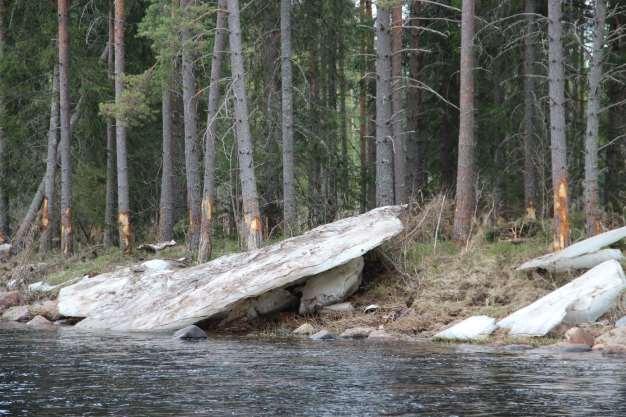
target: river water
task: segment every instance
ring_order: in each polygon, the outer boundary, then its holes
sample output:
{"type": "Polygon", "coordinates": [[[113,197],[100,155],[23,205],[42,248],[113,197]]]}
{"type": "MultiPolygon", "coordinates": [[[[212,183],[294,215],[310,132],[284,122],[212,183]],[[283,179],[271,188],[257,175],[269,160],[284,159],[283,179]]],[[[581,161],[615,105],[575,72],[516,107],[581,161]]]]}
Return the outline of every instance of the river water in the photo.
{"type": "Polygon", "coordinates": [[[35,331],[13,328],[0,328],[0,416],[284,416],[560,416],[565,415],[626,416],[626,367],[622,358],[602,356],[598,354],[550,354],[535,352],[505,352],[477,346],[444,346],[402,342],[374,343],[363,341],[262,340],[218,337],[198,342],[182,342],[163,334],[126,334],[104,335],[84,333],[67,328],[55,332],[35,331]]]}

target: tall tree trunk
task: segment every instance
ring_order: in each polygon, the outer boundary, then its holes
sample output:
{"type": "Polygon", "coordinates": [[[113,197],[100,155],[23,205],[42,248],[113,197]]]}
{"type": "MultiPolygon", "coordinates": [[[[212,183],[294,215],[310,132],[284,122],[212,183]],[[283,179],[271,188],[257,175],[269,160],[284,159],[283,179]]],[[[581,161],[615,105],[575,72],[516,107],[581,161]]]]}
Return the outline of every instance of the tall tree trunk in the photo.
{"type": "Polygon", "coordinates": [[[50,119],[47,143],[47,152],[46,173],[44,179],[44,193],[41,211],[41,222],[40,227],[41,231],[40,246],[40,252],[45,255],[50,249],[52,234],[51,214],[52,208],[56,205],[55,196],[55,184],[57,160],[57,152],[59,116],[59,67],[55,64],[52,80],[52,95],[50,107],[50,119]]]}
{"type": "Polygon", "coordinates": [[[600,220],[598,165],[598,148],[599,116],[601,101],[600,86],[602,74],[603,51],[605,38],[606,8],[605,0],[596,0],[594,25],[592,58],[588,83],[589,88],[586,118],[587,124],[585,140],[585,185],[584,190],[585,206],[586,228],[587,235],[592,236],[601,232],[600,220]]]}
{"type": "Polygon", "coordinates": [[[61,176],[61,249],[64,256],[69,258],[73,253],[72,208],[72,171],[71,148],[70,109],[69,82],[69,32],[68,28],[69,18],[69,0],[58,0],[58,33],[59,55],[59,80],[60,102],[61,176]]]}
{"type": "MultiPolygon", "coordinates": [[[[191,251],[197,250],[199,244],[201,220],[201,197],[202,191],[200,165],[200,148],[197,133],[197,113],[196,86],[196,77],[194,71],[193,39],[189,29],[185,28],[181,32],[183,45],[182,64],[184,119],[185,143],[185,159],[187,186],[187,197],[189,217],[188,240],[188,245],[191,251]]],[[[190,18],[188,10],[194,0],[181,0],[180,5],[184,16],[190,18]]]]}
{"type": "MultiPolygon", "coordinates": [[[[604,198],[607,209],[617,213],[625,213],[626,190],[624,186],[626,180],[626,91],[619,79],[612,78],[608,81],[607,93],[610,105],[608,112],[608,141],[610,145],[606,147],[606,171],[604,187],[604,198]]],[[[621,33],[623,39],[613,41],[610,56],[612,65],[622,65],[626,59],[626,21],[626,10],[622,9],[620,13],[614,13],[610,20],[612,33],[621,33]]],[[[612,1],[611,6],[616,3],[612,1]]]]}
{"type": "Polygon", "coordinates": [[[379,6],[376,19],[376,75],[377,79],[376,86],[376,205],[383,206],[394,204],[395,199],[394,194],[393,151],[391,120],[391,108],[392,90],[391,79],[392,73],[391,58],[390,16],[389,9],[379,6]]]}
{"type": "Polygon", "coordinates": [[[535,0],[525,0],[526,32],[524,39],[524,52],[523,61],[524,83],[524,121],[523,136],[524,158],[524,168],[523,172],[524,180],[524,196],[526,215],[528,219],[534,220],[536,216],[537,187],[535,166],[533,161],[536,150],[534,138],[534,121],[535,91],[534,72],[536,56],[535,49],[535,43],[533,39],[536,28],[535,20],[536,6],[535,0]]]}
{"type": "MultiPolygon", "coordinates": [[[[106,125],[106,178],[105,215],[104,223],[105,225],[103,241],[105,248],[109,248],[113,246],[115,241],[115,219],[114,215],[115,209],[115,128],[112,119],[107,116],[106,125]]],[[[108,24],[108,39],[107,62],[107,73],[109,81],[113,81],[115,76],[114,63],[114,15],[113,6],[111,2],[109,11],[108,24]]]]}
{"type": "Polygon", "coordinates": [[[402,5],[403,4],[399,3],[392,8],[391,37],[392,53],[391,57],[392,71],[392,128],[394,159],[394,178],[395,200],[396,204],[401,204],[406,202],[406,160],[405,141],[402,132],[402,124],[403,114],[401,89],[402,79],[402,50],[403,28],[402,5]]]}
{"type": "Polygon", "coordinates": [[[253,158],[253,148],[248,115],[248,108],[245,85],[245,69],[242,49],[239,4],[239,0],[227,0],[228,12],[229,41],[231,53],[231,67],[233,82],[233,86],[235,121],[235,130],[237,138],[239,163],[243,205],[246,245],[249,250],[260,248],[262,237],[262,224],[260,218],[260,213],[253,158]]]}
{"type": "MultiPolygon", "coordinates": [[[[360,211],[364,213],[367,209],[368,175],[368,156],[367,152],[368,148],[368,90],[368,64],[369,60],[367,48],[367,42],[368,32],[365,32],[361,37],[361,43],[360,47],[362,68],[361,78],[359,82],[359,128],[360,150],[360,211]]],[[[362,27],[367,27],[367,23],[366,6],[367,0],[360,0],[360,19],[362,27]]]]}
{"type": "Polygon", "coordinates": [[[474,0],[463,0],[462,5],[461,40],[460,96],[459,98],[460,106],[459,137],[456,195],[453,235],[455,241],[466,241],[469,237],[475,201],[474,183],[475,173],[474,151],[475,147],[474,125],[474,40],[475,30],[474,13],[475,7],[474,0]]]}
{"type": "MultiPolygon", "coordinates": [[[[123,118],[118,116],[116,120],[116,146],[118,202],[118,224],[119,230],[120,246],[124,253],[131,254],[133,242],[130,212],[126,136],[126,122],[123,118]]],[[[120,107],[124,89],[125,54],[124,47],[125,4],[123,0],[115,0],[114,44],[115,46],[115,96],[116,106],[120,107]]]]}
{"type": "Polygon", "coordinates": [[[410,10],[409,34],[410,50],[408,54],[410,80],[407,92],[407,124],[409,137],[406,143],[406,159],[407,191],[409,195],[415,195],[420,188],[422,188],[424,180],[424,172],[423,141],[420,132],[421,90],[419,87],[419,80],[421,68],[420,37],[419,18],[422,6],[420,0],[412,0],[410,10]]]}
{"type": "Polygon", "coordinates": [[[161,188],[159,211],[159,241],[168,241],[173,239],[175,218],[174,219],[175,182],[174,157],[176,148],[174,144],[172,124],[172,74],[167,74],[167,79],[162,88],[162,165],[161,188]]]}
{"type": "Polygon", "coordinates": [[[294,152],[293,113],[292,82],[292,68],[291,15],[291,0],[281,0],[281,63],[282,85],[282,142],[283,147],[282,151],[283,159],[283,203],[285,235],[293,235],[297,228],[297,223],[295,181],[294,152]]]}
{"type": "MultiPolygon", "coordinates": [[[[0,93],[0,244],[5,243],[8,239],[10,233],[9,228],[9,209],[7,183],[8,178],[6,170],[7,152],[7,141],[3,124],[5,115],[4,97],[0,93]]],[[[5,24],[4,25],[6,10],[5,0],[0,0],[0,61],[4,60],[3,59],[6,39],[5,24]]]]}
{"type": "Polygon", "coordinates": [[[375,29],[374,31],[371,24],[373,21],[372,0],[365,0],[366,18],[370,29],[366,37],[367,63],[367,72],[369,76],[366,81],[367,91],[367,110],[368,114],[367,135],[367,166],[368,170],[367,185],[367,205],[368,209],[372,209],[376,207],[376,163],[377,159],[376,154],[377,143],[376,138],[376,92],[377,84],[375,81],[375,61],[370,57],[375,54],[375,29]]]}
{"type": "Polygon", "coordinates": [[[204,170],[204,185],[202,207],[202,216],[200,241],[198,253],[198,262],[202,263],[210,260],[212,249],[212,227],[215,196],[215,144],[217,137],[216,122],[220,98],[220,88],[219,83],[221,75],[224,52],[226,44],[226,0],[219,0],[216,21],[216,27],[211,66],[211,76],[208,96],[207,125],[205,141],[204,170]]]}
{"type": "MultiPolygon", "coordinates": [[[[13,240],[13,247],[19,250],[23,247],[25,239],[33,224],[42,205],[45,194],[46,178],[47,173],[42,178],[25,215],[15,233],[13,240]]],[[[80,115],[83,102],[82,96],[75,107],[70,119],[70,131],[72,131],[80,115]]],[[[60,148],[61,144],[58,140],[55,145],[56,163],[58,166],[61,162],[60,157],[60,148]]],[[[54,231],[54,223],[51,218],[51,226],[54,231]]],[[[54,207],[50,205],[49,210],[53,211],[54,207]]]]}
{"type": "Polygon", "coordinates": [[[568,191],[568,174],[566,157],[567,151],[565,128],[564,59],[562,41],[562,14],[561,1],[549,1],[548,6],[549,77],[550,122],[551,130],[551,156],[554,215],[553,229],[554,235],[553,247],[556,251],[567,246],[569,242],[568,191]]]}

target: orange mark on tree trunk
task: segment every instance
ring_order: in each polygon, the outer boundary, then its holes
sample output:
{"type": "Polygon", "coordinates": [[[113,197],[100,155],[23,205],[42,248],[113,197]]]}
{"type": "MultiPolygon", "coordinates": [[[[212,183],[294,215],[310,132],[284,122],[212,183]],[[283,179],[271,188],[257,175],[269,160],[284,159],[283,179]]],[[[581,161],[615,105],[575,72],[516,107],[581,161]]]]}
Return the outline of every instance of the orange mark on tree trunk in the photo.
{"type": "Polygon", "coordinates": [[[130,216],[128,212],[120,212],[118,215],[118,220],[122,249],[125,254],[130,254],[132,251],[132,231],[130,221],[130,216]]]}
{"type": "Polygon", "coordinates": [[[261,221],[259,217],[254,217],[249,223],[249,230],[252,232],[257,233],[261,231],[262,227],[261,221]]]}
{"type": "Polygon", "coordinates": [[[71,208],[67,208],[62,212],[61,219],[61,230],[63,246],[62,249],[64,256],[70,256],[72,253],[72,215],[71,208]]]}
{"type": "Polygon", "coordinates": [[[42,211],[41,226],[41,230],[43,231],[47,230],[48,227],[50,223],[49,216],[49,205],[48,198],[44,197],[42,204],[42,211]]]}
{"type": "Polygon", "coordinates": [[[528,203],[528,205],[526,208],[526,219],[529,220],[536,220],[536,210],[534,206],[534,203],[531,199],[528,203]]]}
{"type": "Polygon", "coordinates": [[[7,242],[7,238],[4,234],[4,233],[0,231],[0,244],[3,244],[7,242]]]}
{"type": "Polygon", "coordinates": [[[554,196],[554,207],[556,224],[554,230],[554,250],[560,250],[564,248],[568,245],[569,237],[569,228],[570,230],[568,212],[568,183],[567,178],[562,178],[559,182],[557,191],[554,196]]]}
{"type": "Polygon", "coordinates": [[[202,200],[202,208],[205,218],[209,220],[209,222],[212,218],[212,208],[213,210],[212,204],[210,198],[206,198],[202,200]]]}

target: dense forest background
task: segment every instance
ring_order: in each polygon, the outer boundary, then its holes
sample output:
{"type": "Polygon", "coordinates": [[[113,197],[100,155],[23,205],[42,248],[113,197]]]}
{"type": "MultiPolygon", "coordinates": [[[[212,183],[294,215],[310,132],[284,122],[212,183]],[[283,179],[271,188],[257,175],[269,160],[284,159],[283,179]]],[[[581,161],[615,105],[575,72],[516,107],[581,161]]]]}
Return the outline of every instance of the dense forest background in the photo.
{"type": "Polygon", "coordinates": [[[69,256],[77,245],[118,244],[117,221],[121,223],[122,248],[129,250],[133,242],[177,239],[210,257],[204,236],[240,236],[241,246],[254,247],[261,241],[287,235],[384,204],[422,202],[442,192],[457,202],[457,217],[468,217],[469,227],[455,227],[453,237],[462,240],[471,232],[471,219],[495,223],[502,218],[549,219],[555,214],[555,115],[560,103],[563,111],[568,221],[591,234],[616,223],[623,225],[626,205],[626,3],[614,0],[443,1],[297,0],[293,1],[109,0],[40,1],[0,0],[2,33],[0,44],[0,239],[20,248],[40,241],[42,252],[62,247],[69,256]],[[119,176],[119,138],[124,136],[128,202],[116,180],[119,176]],[[66,64],[60,40],[62,3],[68,6],[66,64]],[[562,46],[562,78],[552,72],[557,43],[562,46]],[[64,174],[68,166],[71,183],[69,197],[63,196],[64,174]],[[598,201],[589,209],[589,194],[596,184],[598,201]],[[558,27],[547,16],[562,12],[558,27]],[[63,160],[64,130],[70,159],[63,160]],[[125,224],[117,212],[130,215],[125,224]],[[559,84],[565,101],[557,99],[559,84]],[[60,139],[60,151],[50,159],[60,139]]]}

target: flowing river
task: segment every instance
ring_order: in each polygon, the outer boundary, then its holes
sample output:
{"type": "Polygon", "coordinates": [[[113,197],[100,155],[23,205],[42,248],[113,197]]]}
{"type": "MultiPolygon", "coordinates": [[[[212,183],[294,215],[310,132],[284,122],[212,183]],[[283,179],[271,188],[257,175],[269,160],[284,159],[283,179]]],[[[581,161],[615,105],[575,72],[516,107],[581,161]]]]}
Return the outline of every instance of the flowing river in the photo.
{"type": "Polygon", "coordinates": [[[219,337],[197,342],[182,342],[163,334],[124,334],[104,335],[83,333],[67,328],[52,332],[0,327],[0,416],[285,416],[560,416],[565,415],[626,416],[626,367],[622,358],[602,356],[594,353],[552,354],[529,351],[507,352],[479,346],[443,346],[416,343],[353,341],[264,340],[219,337]]]}

